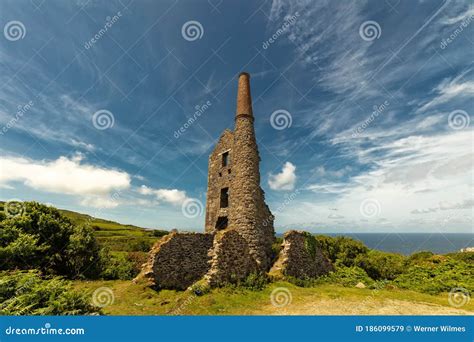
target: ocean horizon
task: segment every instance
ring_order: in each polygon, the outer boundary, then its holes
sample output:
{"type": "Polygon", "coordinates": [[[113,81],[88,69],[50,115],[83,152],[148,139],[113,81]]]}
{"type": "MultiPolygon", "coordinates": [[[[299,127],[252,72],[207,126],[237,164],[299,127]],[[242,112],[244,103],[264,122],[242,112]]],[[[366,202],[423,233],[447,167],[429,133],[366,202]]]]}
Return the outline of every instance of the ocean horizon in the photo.
{"type": "MultiPolygon", "coordinates": [[[[397,253],[405,255],[409,255],[421,251],[430,251],[437,254],[443,254],[460,251],[460,249],[474,246],[474,234],[466,233],[313,233],[316,235],[341,236],[347,236],[362,241],[368,248],[389,252],[397,253]]],[[[276,235],[280,238],[283,234],[280,233],[276,235]]]]}

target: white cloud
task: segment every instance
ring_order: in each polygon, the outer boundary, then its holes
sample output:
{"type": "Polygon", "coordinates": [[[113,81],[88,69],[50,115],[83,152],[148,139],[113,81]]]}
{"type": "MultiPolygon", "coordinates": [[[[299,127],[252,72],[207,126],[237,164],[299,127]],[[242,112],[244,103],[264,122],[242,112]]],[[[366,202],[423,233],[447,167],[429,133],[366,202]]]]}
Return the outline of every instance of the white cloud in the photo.
{"type": "Polygon", "coordinates": [[[270,174],[269,178],[268,183],[271,189],[276,190],[293,190],[295,186],[296,181],[296,177],[295,173],[296,167],[290,162],[286,162],[283,167],[282,171],[275,175],[270,174]]]}
{"type": "Polygon", "coordinates": [[[366,85],[373,65],[369,63],[370,57],[367,52],[371,44],[364,44],[358,33],[358,27],[364,20],[364,10],[367,4],[363,1],[357,2],[331,2],[293,1],[273,0],[270,12],[270,30],[278,29],[282,24],[286,16],[291,16],[298,12],[299,15],[293,24],[288,27],[286,31],[287,38],[296,46],[296,58],[307,67],[316,70],[325,70],[326,72],[319,74],[315,81],[327,89],[341,94],[357,90],[362,85],[366,85]]]}
{"type": "Polygon", "coordinates": [[[179,205],[183,203],[188,198],[185,191],[174,189],[153,189],[143,185],[139,188],[138,192],[143,195],[155,195],[158,201],[163,201],[175,205],[179,205]]]}
{"type": "Polygon", "coordinates": [[[439,206],[430,208],[418,209],[411,211],[412,214],[423,214],[436,212],[439,210],[446,210],[467,209],[472,209],[474,206],[474,200],[472,199],[466,199],[461,202],[457,203],[453,203],[444,201],[439,203],[439,206]]]}
{"type": "Polygon", "coordinates": [[[83,198],[80,202],[80,204],[87,207],[102,208],[107,209],[114,208],[121,204],[119,201],[110,197],[104,196],[90,196],[83,198]]]}
{"type": "Polygon", "coordinates": [[[57,160],[49,161],[40,161],[8,156],[4,156],[0,158],[0,184],[5,186],[14,182],[21,182],[25,185],[36,190],[73,195],[79,195],[86,196],[90,195],[101,196],[105,195],[114,190],[127,189],[130,185],[130,176],[125,172],[82,163],[83,156],[77,153],[74,157],[70,158],[61,155],[57,160]]]}
{"type": "Polygon", "coordinates": [[[455,17],[449,18],[446,19],[441,22],[447,25],[450,25],[455,24],[459,22],[469,18],[470,17],[474,17],[474,7],[472,6],[470,6],[466,11],[462,13],[455,17]]]}
{"type": "Polygon", "coordinates": [[[95,146],[92,144],[86,143],[82,141],[77,140],[73,138],[72,138],[70,142],[72,146],[84,149],[88,151],[93,151],[95,150],[95,146]]]}
{"type": "MultiPolygon", "coordinates": [[[[373,128],[354,138],[344,132],[335,136],[331,143],[340,150],[341,154],[350,158],[353,171],[358,175],[336,182],[319,181],[315,184],[311,184],[305,189],[310,190],[315,194],[303,193],[301,200],[291,203],[281,215],[277,216],[277,226],[292,224],[299,224],[307,229],[336,229],[341,232],[370,231],[426,231],[461,232],[472,231],[472,224],[474,217],[472,209],[473,204],[472,195],[474,188],[472,183],[474,158],[472,154],[473,132],[468,129],[457,131],[449,130],[435,134],[422,135],[427,132],[417,127],[425,127],[429,131],[432,125],[428,123],[417,125],[425,120],[421,117],[417,120],[411,120],[392,129],[373,128]],[[372,218],[366,218],[361,213],[361,203],[367,199],[376,199],[380,204],[380,213],[372,218]],[[345,217],[336,219],[335,215],[327,215],[328,208],[337,208],[337,215],[345,217]]],[[[317,172],[326,176],[326,169],[318,168],[317,172]]]]}
{"type": "Polygon", "coordinates": [[[319,166],[314,170],[315,174],[319,176],[320,177],[337,178],[341,178],[352,170],[352,168],[348,166],[346,166],[340,169],[335,171],[326,169],[324,166],[319,166]]]}
{"type": "Polygon", "coordinates": [[[466,97],[474,95],[474,81],[463,81],[462,79],[466,74],[468,72],[464,72],[464,73],[452,79],[446,79],[433,89],[433,92],[437,94],[434,98],[429,101],[421,106],[417,111],[418,114],[428,109],[433,107],[447,102],[457,97],[466,97]]]}

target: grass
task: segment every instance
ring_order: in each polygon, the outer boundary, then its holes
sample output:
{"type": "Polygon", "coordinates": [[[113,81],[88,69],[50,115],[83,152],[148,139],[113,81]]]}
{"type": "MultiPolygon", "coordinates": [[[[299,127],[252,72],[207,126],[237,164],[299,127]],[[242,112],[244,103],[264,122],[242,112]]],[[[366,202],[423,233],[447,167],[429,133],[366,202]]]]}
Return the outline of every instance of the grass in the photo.
{"type": "MultiPolygon", "coordinates": [[[[61,213],[70,219],[74,224],[88,224],[94,229],[95,235],[99,243],[103,246],[107,246],[111,251],[120,252],[141,251],[145,252],[149,251],[152,245],[161,237],[169,233],[167,230],[148,229],[132,225],[126,225],[103,219],[93,217],[89,215],[63,209],[59,209],[61,213]]],[[[0,202],[0,210],[3,210],[4,202],[0,202]]]]}
{"type": "Polygon", "coordinates": [[[92,295],[95,289],[105,287],[112,289],[114,296],[114,303],[102,309],[106,315],[167,315],[171,314],[188,315],[265,315],[292,314],[307,315],[330,314],[470,314],[474,311],[474,302],[469,302],[459,309],[454,308],[448,304],[448,293],[440,294],[435,296],[412,291],[392,289],[374,290],[367,289],[349,288],[331,284],[323,284],[308,288],[299,287],[284,281],[272,283],[260,291],[253,291],[241,288],[217,288],[199,297],[188,291],[181,291],[167,290],[155,291],[140,283],[136,284],[130,281],[74,281],[74,287],[82,292],[92,295]],[[288,290],[292,298],[291,303],[281,308],[272,305],[271,298],[272,291],[278,288],[284,288],[288,290]]]}
{"type": "MultiPolygon", "coordinates": [[[[134,283],[129,280],[84,280],[82,281],[73,281],[73,286],[82,293],[92,296],[93,292],[100,287],[106,287],[112,289],[115,299],[114,303],[102,309],[105,314],[116,315],[154,315],[173,314],[196,315],[261,315],[284,314],[316,315],[329,314],[351,314],[355,315],[372,314],[472,314],[474,310],[474,301],[469,302],[458,309],[449,305],[447,292],[435,295],[400,289],[394,286],[380,290],[362,289],[351,287],[345,287],[334,282],[325,281],[303,287],[284,281],[274,282],[257,291],[233,286],[214,289],[199,297],[188,291],[163,290],[158,292],[140,283],[134,283]],[[284,288],[291,294],[292,300],[290,304],[280,307],[273,305],[270,299],[273,291],[278,288],[284,288]]],[[[141,265],[153,243],[169,232],[162,230],[152,230],[130,225],[125,225],[66,210],[60,211],[76,224],[90,224],[100,244],[109,248],[111,255],[129,258],[137,265],[141,265]]],[[[457,253],[452,256],[468,263],[473,263],[472,255],[457,253]]],[[[275,255],[281,246],[275,243],[274,249],[275,255]]],[[[4,204],[0,201],[0,211],[4,204]]]]}

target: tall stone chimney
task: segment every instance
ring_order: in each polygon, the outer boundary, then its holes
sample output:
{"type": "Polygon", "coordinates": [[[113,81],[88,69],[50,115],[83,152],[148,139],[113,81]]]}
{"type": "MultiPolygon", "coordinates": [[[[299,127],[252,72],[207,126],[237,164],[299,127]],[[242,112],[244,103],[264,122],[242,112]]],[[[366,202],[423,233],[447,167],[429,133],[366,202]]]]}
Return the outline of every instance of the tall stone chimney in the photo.
{"type": "Polygon", "coordinates": [[[230,194],[231,209],[229,213],[229,221],[230,227],[235,228],[247,241],[250,251],[262,270],[266,270],[270,266],[271,252],[271,246],[274,240],[273,217],[265,203],[263,190],[260,188],[259,155],[254,128],[254,120],[250,88],[250,77],[248,73],[242,72],[239,76],[238,82],[237,101],[232,159],[233,177],[231,181],[230,194]]]}
{"type": "Polygon", "coordinates": [[[247,72],[242,72],[239,76],[238,83],[237,102],[237,106],[236,115],[248,115],[253,116],[252,105],[251,95],[250,90],[250,76],[247,72]]]}

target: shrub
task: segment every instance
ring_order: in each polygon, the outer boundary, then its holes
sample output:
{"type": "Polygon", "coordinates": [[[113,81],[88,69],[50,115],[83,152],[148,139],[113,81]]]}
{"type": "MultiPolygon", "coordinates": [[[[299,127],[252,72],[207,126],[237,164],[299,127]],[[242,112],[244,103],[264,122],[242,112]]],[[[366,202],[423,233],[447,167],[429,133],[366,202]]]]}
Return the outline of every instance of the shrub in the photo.
{"type": "Polygon", "coordinates": [[[413,254],[407,258],[406,263],[408,265],[416,264],[420,262],[422,262],[431,258],[434,254],[433,252],[429,251],[421,251],[413,254]]]}
{"type": "Polygon", "coordinates": [[[146,252],[150,251],[151,248],[153,244],[153,242],[152,242],[147,239],[137,239],[137,240],[130,244],[129,246],[129,250],[132,251],[137,251],[146,252]]]}
{"type": "Polygon", "coordinates": [[[99,275],[103,266],[101,257],[100,256],[100,248],[94,236],[93,230],[89,227],[81,225],[82,226],[75,227],[74,232],[70,237],[68,246],[66,252],[70,269],[70,274],[72,274],[74,278],[81,277],[94,278],[99,275]]]}
{"type": "Polygon", "coordinates": [[[144,252],[129,252],[127,256],[127,259],[131,262],[132,266],[132,277],[136,276],[141,271],[142,267],[143,264],[147,262],[148,254],[144,252]]]}
{"type": "Polygon", "coordinates": [[[348,287],[353,287],[360,282],[364,283],[364,285],[369,286],[373,285],[374,281],[370,278],[364,270],[360,268],[355,266],[352,267],[338,266],[335,271],[327,275],[322,277],[321,280],[342,285],[348,287]]]}
{"type": "Polygon", "coordinates": [[[280,252],[282,248],[283,239],[281,238],[275,238],[275,239],[272,245],[272,261],[274,261],[277,259],[280,252]]]}
{"type": "Polygon", "coordinates": [[[316,237],[316,238],[323,252],[334,264],[339,265],[347,266],[348,267],[356,265],[355,260],[360,254],[366,254],[370,250],[361,242],[345,236],[332,237],[320,235],[316,237]]]}
{"type": "Polygon", "coordinates": [[[447,292],[454,288],[464,288],[471,292],[474,291],[474,265],[447,257],[434,255],[430,258],[408,267],[406,271],[395,279],[393,283],[401,288],[408,289],[431,294],[436,294],[442,292],[447,292]]]}
{"type": "Polygon", "coordinates": [[[42,279],[38,271],[18,271],[13,273],[0,272],[0,315],[83,315],[100,313],[100,309],[90,304],[88,298],[84,295],[71,290],[70,283],[58,277],[50,279],[42,279]]]}
{"type": "Polygon", "coordinates": [[[264,273],[252,273],[239,283],[239,286],[243,287],[250,290],[255,291],[263,290],[267,285],[270,281],[268,276],[264,273]]]}
{"type": "Polygon", "coordinates": [[[101,258],[103,261],[103,269],[101,275],[103,278],[108,280],[119,279],[125,280],[132,279],[134,275],[133,266],[132,262],[127,258],[125,254],[121,253],[110,253],[108,249],[104,248],[101,252],[101,258]]]}
{"type": "Polygon", "coordinates": [[[0,269],[25,269],[40,268],[43,272],[67,276],[72,278],[82,276],[94,277],[98,275],[99,250],[91,230],[85,227],[75,227],[70,220],[61,214],[56,208],[50,207],[34,202],[22,202],[24,212],[20,215],[5,217],[0,223],[0,255],[3,261],[0,265],[0,269]]]}
{"type": "Polygon", "coordinates": [[[375,250],[371,250],[366,254],[359,254],[355,262],[357,266],[365,270],[370,277],[375,280],[393,280],[404,271],[406,258],[399,254],[382,252],[375,250]]]}

